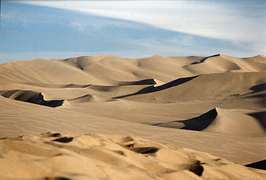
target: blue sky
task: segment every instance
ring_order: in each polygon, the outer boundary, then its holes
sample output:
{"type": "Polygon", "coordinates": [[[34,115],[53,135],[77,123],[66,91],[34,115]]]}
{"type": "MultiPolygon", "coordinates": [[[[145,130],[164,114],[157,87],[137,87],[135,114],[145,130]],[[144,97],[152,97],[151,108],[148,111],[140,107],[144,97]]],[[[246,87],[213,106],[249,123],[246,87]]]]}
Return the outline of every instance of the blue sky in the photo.
{"type": "Polygon", "coordinates": [[[95,1],[18,1],[5,0],[2,4],[2,11],[0,31],[0,61],[27,59],[40,58],[56,58],[85,55],[105,54],[109,54],[132,57],[140,57],[158,54],[166,56],[175,55],[185,56],[186,55],[200,55],[205,56],[218,53],[222,53],[237,56],[251,56],[259,54],[266,54],[265,14],[266,4],[264,0],[249,1],[245,0],[233,1],[196,1],[192,0],[188,1],[95,1]]]}

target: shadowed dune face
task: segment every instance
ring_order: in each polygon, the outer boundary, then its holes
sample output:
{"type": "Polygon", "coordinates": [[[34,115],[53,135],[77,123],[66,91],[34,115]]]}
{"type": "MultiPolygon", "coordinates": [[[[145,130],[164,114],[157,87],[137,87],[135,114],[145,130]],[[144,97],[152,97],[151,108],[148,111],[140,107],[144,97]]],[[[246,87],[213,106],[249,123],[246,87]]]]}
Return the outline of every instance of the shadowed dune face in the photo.
{"type": "Polygon", "coordinates": [[[202,63],[210,58],[215,57],[219,57],[222,55],[220,54],[216,54],[214,55],[210,55],[212,56],[198,58],[197,60],[191,63],[192,64],[198,64],[202,63]]]}
{"type": "Polygon", "coordinates": [[[265,131],[266,129],[266,111],[262,111],[264,112],[260,112],[250,113],[249,115],[257,119],[264,129],[265,131]]]}
{"type": "Polygon", "coordinates": [[[191,118],[191,119],[175,121],[166,123],[162,123],[154,124],[156,126],[164,127],[175,128],[179,128],[175,126],[174,125],[174,124],[179,123],[184,125],[181,127],[180,127],[181,129],[194,130],[199,131],[203,130],[209,126],[215,119],[216,118],[218,113],[217,113],[216,109],[211,109],[211,110],[197,117],[191,118]]]}
{"type": "Polygon", "coordinates": [[[259,169],[266,170],[266,160],[261,160],[263,161],[260,161],[252,163],[246,165],[244,166],[249,167],[259,169]]]}
{"type": "Polygon", "coordinates": [[[217,116],[217,110],[215,109],[213,109],[197,117],[190,119],[182,121],[185,125],[185,127],[183,127],[183,129],[196,130],[200,131],[205,129],[206,128],[214,121],[217,116]]]}
{"type": "Polygon", "coordinates": [[[259,84],[254,86],[250,88],[253,92],[264,91],[266,90],[266,83],[261,83],[263,84],[259,84]]]}
{"type": "Polygon", "coordinates": [[[131,94],[130,94],[123,96],[113,97],[116,98],[122,98],[131,96],[141,94],[152,93],[158,91],[159,91],[173,87],[177,86],[178,85],[182,84],[195,78],[197,76],[193,77],[180,78],[164,84],[163,85],[155,86],[150,86],[146,87],[135,93],[131,94]]]}
{"type": "Polygon", "coordinates": [[[266,115],[265,112],[257,112],[248,114],[244,112],[240,113],[237,111],[232,111],[220,108],[216,108],[197,116],[190,119],[173,121],[171,122],[152,124],[156,126],[171,128],[176,128],[190,130],[201,131],[216,132],[224,134],[231,134],[245,136],[258,136],[265,137],[265,131],[266,127],[265,120],[266,115]]]}
{"type": "Polygon", "coordinates": [[[7,98],[11,99],[25,102],[30,103],[46,106],[51,107],[57,107],[62,105],[64,101],[65,100],[45,100],[43,95],[42,94],[42,93],[32,91],[18,90],[11,90],[9,91],[1,91],[0,94],[2,96],[6,98],[7,98]]]}
{"type": "MultiPolygon", "coordinates": [[[[248,164],[261,161],[266,155],[265,130],[265,119],[266,105],[265,101],[266,65],[266,59],[262,57],[237,58],[219,54],[211,57],[169,57],[155,56],[138,59],[131,59],[112,56],[88,56],[72,58],[61,60],[37,60],[21,62],[11,62],[0,65],[0,137],[37,134],[46,131],[75,132],[86,133],[91,132],[111,134],[116,133],[137,136],[173,146],[194,149],[210,153],[237,163],[248,164]]],[[[156,156],[162,150],[156,146],[140,147],[134,147],[122,146],[136,154],[156,156]]],[[[197,177],[204,176],[207,167],[200,160],[186,166],[187,171],[192,172],[197,177]]],[[[70,137],[57,137],[52,143],[67,145],[77,142],[70,137]]],[[[69,177],[59,175],[55,177],[69,177]]]]}

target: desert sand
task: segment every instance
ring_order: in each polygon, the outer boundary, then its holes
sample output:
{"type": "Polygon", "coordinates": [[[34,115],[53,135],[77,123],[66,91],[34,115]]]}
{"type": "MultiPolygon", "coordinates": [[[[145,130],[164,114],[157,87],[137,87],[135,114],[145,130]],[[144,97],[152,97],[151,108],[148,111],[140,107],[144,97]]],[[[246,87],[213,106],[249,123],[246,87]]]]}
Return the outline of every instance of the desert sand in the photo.
{"type": "Polygon", "coordinates": [[[82,179],[181,179],[257,180],[266,179],[266,138],[266,56],[260,56],[240,58],[220,54],[207,57],[164,57],[156,55],[151,57],[136,59],[104,55],[100,56],[87,56],[64,59],[37,59],[29,61],[13,61],[0,64],[0,179],[24,179],[28,180],[37,179],[53,179],[57,180],[82,179]]]}

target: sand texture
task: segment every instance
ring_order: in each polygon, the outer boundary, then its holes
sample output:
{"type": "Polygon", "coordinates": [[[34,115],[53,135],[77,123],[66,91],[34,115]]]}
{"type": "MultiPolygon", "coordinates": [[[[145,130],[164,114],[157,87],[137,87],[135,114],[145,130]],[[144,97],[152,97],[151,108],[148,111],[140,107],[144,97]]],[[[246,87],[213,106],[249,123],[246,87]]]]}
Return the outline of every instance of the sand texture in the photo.
{"type": "Polygon", "coordinates": [[[81,179],[178,179],[257,180],[266,179],[265,165],[266,167],[266,56],[257,56],[245,58],[238,58],[226,55],[217,54],[209,57],[169,57],[155,56],[138,59],[134,59],[112,56],[88,56],[64,59],[17,61],[0,64],[0,179],[14,180],[23,179],[27,180],[38,179],[70,180],[81,179]]]}

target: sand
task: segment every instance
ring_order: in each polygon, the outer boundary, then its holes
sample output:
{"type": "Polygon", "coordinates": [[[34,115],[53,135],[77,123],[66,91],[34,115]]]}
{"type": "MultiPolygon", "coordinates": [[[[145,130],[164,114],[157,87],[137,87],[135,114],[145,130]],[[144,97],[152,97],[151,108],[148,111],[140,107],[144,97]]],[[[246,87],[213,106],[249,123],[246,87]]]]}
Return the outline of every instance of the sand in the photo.
{"type": "Polygon", "coordinates": [[[155,56],[138,59],[134,59],[112,56],[89,56],[49,60],[39,59],[28,61],[17,61],[0,64],[0,179],[138,179],[257,179],[265,179],[266,142],[265,138],[266,116],[266,58],[262,56],[239,58],[218,54],[210,57],[169,57],[155,56]]]}

